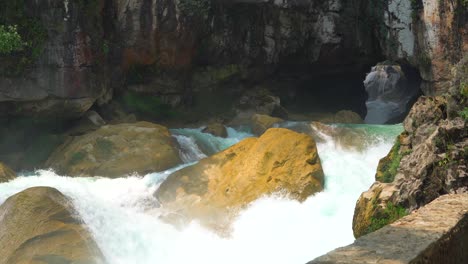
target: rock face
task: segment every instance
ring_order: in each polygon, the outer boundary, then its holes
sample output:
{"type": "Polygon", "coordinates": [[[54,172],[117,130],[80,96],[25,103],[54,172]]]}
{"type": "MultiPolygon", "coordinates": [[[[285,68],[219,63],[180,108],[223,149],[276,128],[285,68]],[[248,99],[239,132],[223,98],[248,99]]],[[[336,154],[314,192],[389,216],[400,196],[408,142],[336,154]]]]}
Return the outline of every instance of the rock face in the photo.
{"type": "Polygon", "coordinates": [[[364,82],[366,90],[369,96],[366,103],[367,109],[367,114],[365,120],[366,123],[375,124],[384,124],[390,121],[401,118],[402,121],[404,115],[408,113],[410,107],[409,103],[414,100],[414,98],[418,93],[419,87],[409,85],[404,73],[399,65],[376,65],[367,76],[364,82]]]}
{"type": "Polygon", "coordinates": [[[2,163],[0,161],[0,183],[6,182],[11,180],[15,178],[16,178],[16,173],[8,167],[2,163]]]}
{"type": "Polygon", "coordinates": [[[466,247],[468,240],[468,193],[453,195],[444,195],[419,210],[380,230],[357,239],[352,245],[337,249],[308,263],[308,264],[343,263],[351,264],[392,263],[468,263],[468,254],[466,247]]]}
{"type": "Polygon", "coordinates": [[[85,263],[96,264],[105,263],[98,247],[72,207],[70,200],[55,189],[46,187],[34,187],[21,192],[7,199],[0,207],[0,245],[1,264],[11,264],[30,263],[34,264],[45,263],[85,263]]]}
{"type": "Polygon", "coordinates": [[[387,58],[396,61],[406,60],[419,69],[423,82],[421,87],[425,95],[440,95],[447,91],[450,86],[450,70],[468,50],[468,32],[467,21],[468,9],[465,2],[444,0],[439,1],[407,0],[396,0],[383,7],[382,22],[379,29],[381,45],[387,58]]]}
{"type": "Polygon", "coordinates": [[[432,201],[441,195],[452,193],[468,193],[467,155],[468,141],[468,131],[463,109],[467,109],[467,95],[462,93],[467,81],[465,58],[457,67],[453,68],[452,85],[450,92],[444,96],[428,97],[420,97],[411,110],[404,122],[405,131],[398,138],[395,145],[387,157],[380,161],[376,178],[377,182],[367,191],[363,193],[357,202],[353,222],[354,236],[358,237],[373,231],[401,217],[404,211],[412,211],[432,201]]]}
{"type": "Polygon", "coordinates": [[[100,15],[104,1],[88,1],[84,2],[68,1],[42,1],[24,0],[19,2],[7,0],[4,4],[0,16],[0,24],[13,25],[18,25],[20,33],[29,44],[21,54],[0,54],[2,65],[0,69],[0,115],[39,115],[67,117],[78,116],[90,108],[96,100],[105,101],[109,90],[108,84],[109,80],[106,76],[105,54],[102,47],[106,45],[103,39],[103,19],[100,15]]]}
{"type": "MultiPolygon", "coordinates": [[[[15,115],[33,115],[38,114],[75,116],[84,113],[94,104],[101,104],[109,100],[112,94],[112,88],[121,88],[126,80],[127,89],[160,96],[165,103],[176,106],[192,99],[193,92],[212,92],[227,82],[248,80],[256,82],[264,80],[277,69],[283,68],[287,70],[307,65],[314,68],[314,72],[354,70],[374,61],[379,52],[371,23],[356,18],[372,7],[372,3],[362,0],[353,3],[337,0],[320,1],[217,1],[205,0],[183,1],[170,0],[90,1],[67,1],[41,2],[30,0],[21,0],[16,8],[17,1],[7,0],[0,14],[0,24],[12,25],[20,23],[20,34],[28,37],[37,33],[38,37],[25,39],[35,47],[28,49],[22,57],[17,54],[0,55],[13,66],[24,57],[28,62],[23,73],[18,75],[10,74],[8,70],[0,69],[0,107],[2,114],[15,115]],[[36,30],[26,23],[21,25],[22,19],[31,18],[36,30]]],[[[239,89],[228,85],[224,87],[239,89]]]]}
{"type": "Polygon", "coordinates": [[[282,119],[273,117],[266,115],[265,115],[256,114],[252,116],[251,123],[252,129],[255,135],[259,136],[263,134],[267,129],[272,128],[274,124],[279,123],[285,121],[282,119]]]}
{"type": "Polygon", "coordinates": [[[311,137],[285,129],[271,128],[259,138],[248,138],[224,151],[202,160],[197,164],[183,169],[169,176],[166,181],[161,184],[155,195],[166,210],[183,216],[187,219],[199,219],[204,223],[210,225],[221,223],[229,224],[229,216],[236,213],[239,209],[262,196],[278,192],[282,192],[292,198],[303,201],[311,195],[323,189],[324,177],[315,143],[311,137]]]}
{"type": "Polygon", "coordinates": [[[46,163],[46,165],[57,170],[58,174],[73,176],[97,176],[118,177],[130,174],[135,172],[141,174],[160,171],[173,167],[181,162],[178,152],[177,146],[168,129],[162,126],[146,122],[138,122],[140,123],[112,125],[104,126],[97,130],[86,135],[71,138],[54,152],[46,163]]]}

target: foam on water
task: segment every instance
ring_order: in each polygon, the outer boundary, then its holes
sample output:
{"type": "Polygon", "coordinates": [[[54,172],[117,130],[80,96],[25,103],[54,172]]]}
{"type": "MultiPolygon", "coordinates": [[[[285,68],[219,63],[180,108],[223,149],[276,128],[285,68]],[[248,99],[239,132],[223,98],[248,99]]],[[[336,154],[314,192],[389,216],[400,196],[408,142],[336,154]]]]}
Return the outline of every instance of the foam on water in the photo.
{"type": "Polygon", "coordinates": [[[326,185],[325,190],[302,203],[279,197],[265,197],[256,201],[238,217],[234,224],[232,236],[228,238],[221,238],[195,223],[180,231],[158,219],[157,201],[152,195],[160,183],[172,172],[180,167],[161,173],[153,173],[142,178],[132,177],[117,179],[93,178],[75,178],[61,177],[50,171],[38,171],[36,176],[21,177],[8,183],[0,184],[0,204],[8,197],[29,187],[38,186],[48,186],[55,187],[72,199],[77,210],[91,231],[110,264],[162,264],[203,263],[210,264],[229,263],[267,263],[271,264],[304,263],[330,250],[354,242],[351,226],[355,203],[361,192],[365,190],[372,184],[378,160],[385,155],[390,149],[397,130],[393,128],[394,132],[378,132],[382,139],[362,152],[355,152],[341,149],[331,141],[318,144],[319,153],[326,176],[326,185]]]}

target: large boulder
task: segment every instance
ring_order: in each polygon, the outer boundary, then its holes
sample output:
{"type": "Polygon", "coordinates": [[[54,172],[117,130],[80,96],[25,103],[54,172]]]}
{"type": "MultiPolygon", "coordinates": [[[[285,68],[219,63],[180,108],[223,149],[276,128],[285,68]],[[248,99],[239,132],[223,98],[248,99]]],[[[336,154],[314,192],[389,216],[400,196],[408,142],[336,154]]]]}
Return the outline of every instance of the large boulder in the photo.
{"type": "Polygon", "coordinates": [[[8,167],[4,164],[1,161],[0,164],[0,183],[6,182],[11,180],[15,178],[16,178],[16,176],[15,172],[8,167]]]}
{"type": "Polygon", "coordinates": [[[248,138],[222,152],[202,160],[197,164],[185,168],[172,174],[161,185],[155,194],[166,210],[189,219],[199,219],[203,223],[219,227],[229,223],[230,217],[243,207],[262,196],[280,192],[299,201],[304,201],[311,195],[322,190],[324,183],[324,176],[314,140],[310,136],[281,128],[271,128],[259,138],[248,138]]]}
{"type": "Polygon", "coordinates": [[[34,187],[21,192],[7,199],[0,207],[0,254],[0,264],[13,264],[28,263],[32,264],[51,263],[91,264],[104,263],[103,257],[92,237],[72,207],[70,200],[56,189],[45,187],[34,187]]]}
{"type": "Polygon", "coordinates": [[[117,177],[127,175],[135,172],[141,174],[165,170],[181,163],[177,148],[177,144],[166,127],[146,122],[141,122],[132,124],[107,125],[91,133],[69,139],[66,143],[59,147],[51,156],[45,164],[54,169],[61,174],[73,176],[96,176],[117,177]]]}

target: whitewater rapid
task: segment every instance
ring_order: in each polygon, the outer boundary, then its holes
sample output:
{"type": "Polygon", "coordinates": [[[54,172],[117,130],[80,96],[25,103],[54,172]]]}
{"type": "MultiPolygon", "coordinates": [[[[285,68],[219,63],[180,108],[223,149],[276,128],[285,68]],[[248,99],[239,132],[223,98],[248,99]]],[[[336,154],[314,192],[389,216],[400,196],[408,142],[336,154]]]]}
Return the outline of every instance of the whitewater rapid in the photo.
{"type": "Polygon", "coordinates": [[[153,194],[163,180],[171,173],[205,156],[203,149],[219,150],[229,146],[248,136],[248,133],[230,130],[229,138],[225,140],[203,134],[198,130],[181,130],[173,131],[182,147],[181,155],[188,164],[160,173],[153,173],[142,177],[134,176],[116,179],[98,178],[74,178],[57,176],[54,172],[41,170],[0,185],[0,203],[4,202],[8,197],[27,188],[35,186],[48,186],[56,188],[72,199],[76,209],[90,230],[109,264],[171,264],[194,263],[198,264],[237,263],[255,264],[262,263],[277,264],[292,263],[306,263],[314,258],[338,247],[354,242],[351,226],[355,203],[361,192],[367,189],[373,182],[376,167],[380,158],[388,153],[395,137],[401,130],[401,126],[365,126],[370,135],[376,139],[363,151],[341,149],[331,138],[317,145],[326,179],[325,190],[302,203],[279,197],[265,197],[256,201],[240,214],[233,227],[233,232],[230,238],[222,238],[194,223],[183,229],[179,230],[159,220],[157,204],[153,194]]]}

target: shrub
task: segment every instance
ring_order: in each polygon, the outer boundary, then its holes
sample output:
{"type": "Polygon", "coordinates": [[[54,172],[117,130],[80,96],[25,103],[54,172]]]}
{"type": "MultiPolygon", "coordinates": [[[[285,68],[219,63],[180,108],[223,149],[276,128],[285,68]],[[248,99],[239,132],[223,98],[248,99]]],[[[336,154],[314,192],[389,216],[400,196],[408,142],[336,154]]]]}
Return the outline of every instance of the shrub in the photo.
{"type": "Polygon", "coordinates": [[[24,46],[26,46],[26,44],[18,32],[17,27],[16,25],[12,26],[12,25],[8,26],[0,25],[0,54],[7,54],[23,50],[24,46]]]}

